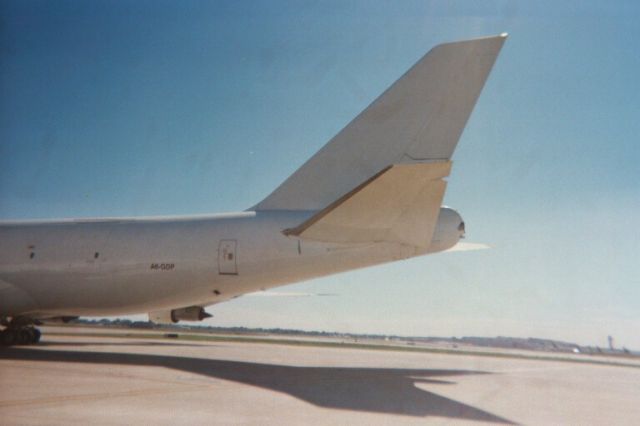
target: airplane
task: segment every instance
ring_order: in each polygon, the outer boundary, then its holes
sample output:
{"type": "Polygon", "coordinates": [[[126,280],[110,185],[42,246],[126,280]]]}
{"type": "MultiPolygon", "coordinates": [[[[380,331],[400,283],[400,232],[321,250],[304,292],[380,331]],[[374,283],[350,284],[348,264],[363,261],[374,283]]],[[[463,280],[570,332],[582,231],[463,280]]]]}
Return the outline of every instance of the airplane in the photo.
{"type": "Polygon", "coordinates": [[[152,322],[200,321],[210,316],[204,308],[242,295],[323,276],[452,249],[465,234],[465,225],[458,211],[442,205],[455,147],[508,34],[441,44],[434,47],[266,198],[247,210],[236,213],[172,217],[138,217],[5,221],[0,223],[0,341],[4,345],[38,343],[41,333],[35,326],[47,321],[64,321],[81,316],[110,316],[147,313],[152,322]]]}

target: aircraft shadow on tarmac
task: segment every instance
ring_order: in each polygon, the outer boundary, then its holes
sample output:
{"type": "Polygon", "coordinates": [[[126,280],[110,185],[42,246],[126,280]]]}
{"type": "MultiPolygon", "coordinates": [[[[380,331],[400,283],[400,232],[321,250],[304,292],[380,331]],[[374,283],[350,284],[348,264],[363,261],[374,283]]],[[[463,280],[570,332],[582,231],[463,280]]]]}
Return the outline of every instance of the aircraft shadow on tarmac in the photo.
{"type": "Polygon", "coordinates": [[[416,416],[434,416],[508,424],[515,424],[506,419],[468,405],[416,387],[415,383],[454,384],[439,378],[469,375],[490,374],[481,371],[459,370],[368,368],[303,367],[174,356],[122,353],[47,350],[13,347],[0,350],[0,359],[34,361],[129,365],[163,367],[241,383],[284,393],[316,405],[328,408],[416,416]]]}

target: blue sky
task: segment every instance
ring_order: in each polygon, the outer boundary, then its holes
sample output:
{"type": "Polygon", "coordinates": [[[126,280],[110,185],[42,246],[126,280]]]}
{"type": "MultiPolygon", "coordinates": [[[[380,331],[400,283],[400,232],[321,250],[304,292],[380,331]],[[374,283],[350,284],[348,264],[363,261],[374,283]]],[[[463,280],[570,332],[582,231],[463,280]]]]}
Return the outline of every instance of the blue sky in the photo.
{"type": "Polygon", "coordinates": [[[187,214],[243,210],[263,198],[436,43],[508,32],[510,36],[458,145],[445,203],[459,210],[466,220],[469,240],[491,244],[492,250],[435,255],[299,284],[282,290],[338,293],[332,298],[245,298],[211,308],[215,324],[425,335],[501,335],[546,337],[603,345],[609,333],[622,345],[640,349],[640,235],[637,222],[640,217],[640,51],[640,6],[635,2],[478,2],[458,1],[350,2],[4,1],[0,5],[0,219],[96,216],[187,214]]]}

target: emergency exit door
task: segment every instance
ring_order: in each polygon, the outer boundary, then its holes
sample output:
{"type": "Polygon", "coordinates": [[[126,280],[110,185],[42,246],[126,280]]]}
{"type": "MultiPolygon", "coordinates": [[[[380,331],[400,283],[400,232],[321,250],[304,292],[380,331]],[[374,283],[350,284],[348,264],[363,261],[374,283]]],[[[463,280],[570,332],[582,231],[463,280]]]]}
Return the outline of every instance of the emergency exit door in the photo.
{"type": "Polygon", "coordinates": [[[237,275],[237,263],[236,254],[237,240],[221,240],[219,246],[218,254],[218,258],[219,274],[226,275],[237,275]]]}

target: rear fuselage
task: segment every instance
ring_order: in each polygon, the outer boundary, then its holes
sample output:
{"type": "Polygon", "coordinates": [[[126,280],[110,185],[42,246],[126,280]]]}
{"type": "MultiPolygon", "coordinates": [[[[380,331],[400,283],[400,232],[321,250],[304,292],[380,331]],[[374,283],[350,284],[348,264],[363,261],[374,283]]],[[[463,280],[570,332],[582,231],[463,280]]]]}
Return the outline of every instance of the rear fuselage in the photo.
{"type": "Polygon", "coordinates": [[[266,211],[216,215],[201,217],[79,220],[9,223],[0,224],[0,315],[33,317],[119,315],[195,305],[204,306],[224,301],[250,292],[446,249],[458,242],[460,217],[454,210],[442,208],[432,243],[423,249],[396,243],[341,244],[306,241],[284,235],[282,231],[303,222],[315,212],[295,211],[266,211]]]}

